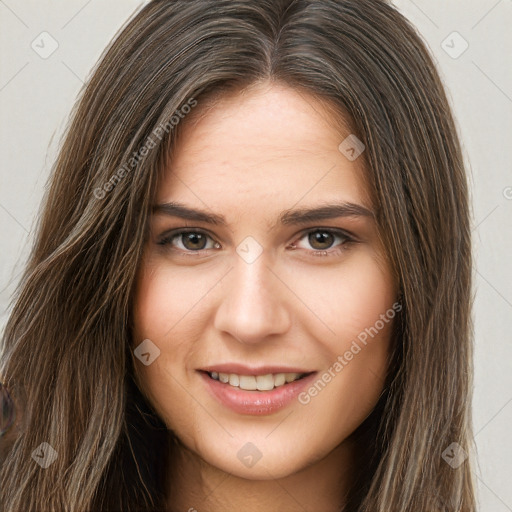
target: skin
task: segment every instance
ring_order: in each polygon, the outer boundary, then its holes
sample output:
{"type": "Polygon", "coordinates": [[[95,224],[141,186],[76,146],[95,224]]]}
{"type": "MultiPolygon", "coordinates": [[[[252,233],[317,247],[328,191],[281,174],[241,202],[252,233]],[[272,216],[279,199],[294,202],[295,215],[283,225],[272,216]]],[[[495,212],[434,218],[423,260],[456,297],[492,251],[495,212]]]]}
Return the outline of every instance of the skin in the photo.
{"type": "Polygon", "coordinates": [[[392,320],[387,323],[306,405],[296,400],[284,409],[264,417],[234,413],[210,395],[197,369],[214,363],[237,362],[249,365],[284,364],[326,373],[364,329],[374,325],[396,300],[397,290],[372,216],[353,215],[296,225],[283,225],[277,222],[282,211],[344,201],[373,209],[364,178],[363,157],[350,162],[337,148],[349,132],[341,133],[329,110],[316,98],[279,84],[265,82],[235,95],[225,96],[192,122],[185,120],[181,138],[155,198],[155,204],[174,201],[226,217],[226,227],[157,214],[151,218],[151,234],[138,274],[134,306],[134,347],[148,338],[160,349],[160,355],[148,367],[136,361],[139,384],[153,406],[177,438],[177,453],[169,469],[169,510],[225,511],[335,511],[343,505],[357,459],[352,434],[373,409],[382,391],[387,366],[392,320]],[[164,233],[176,228],[201,229],[209,235],[199,251],[179,235],[166,247],[158,244],[164,233]],[[237,252],[236,247],[250,235],[264,250],[250,265],[237,252]],[[249,441],[263,454],[253,467],[245,467],[236,454],[249,441]],[[307,236],[317,228],[341,229],[353,235],[354,243],[328,230],[324,243],[307,236]],[[325,248],[331,256],[318,256],[325,248]]]}

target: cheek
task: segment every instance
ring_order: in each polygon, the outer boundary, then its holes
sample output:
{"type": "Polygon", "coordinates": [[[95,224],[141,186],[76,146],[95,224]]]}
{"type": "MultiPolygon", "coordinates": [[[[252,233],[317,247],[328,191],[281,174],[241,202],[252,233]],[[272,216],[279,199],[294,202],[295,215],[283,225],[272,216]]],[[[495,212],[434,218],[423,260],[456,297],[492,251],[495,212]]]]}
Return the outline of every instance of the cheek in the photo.
{"type": "Polygon", "coordinates": [[[310,325],[321,330],[316,332],[326,333],[326,343],[337,349],[342,348],[343,342],[348,337],[353,337],[373,325],[393,304],[397,292],[388,264],[369,246],[366,250],[359,250],[349,254],[343,264],[327,267],[317,267],[301,273],[301,279],[293,278],[294,290],[313,314],[303,316],[311,319],[310,325]]]}
{"type": "Polygon", "coordinates": [[[198,335],[204,328],[204,323],[208,318],[207,308],[208,302],[207,296],[223,276],[217,272],[204,272],[198,277],[197,267],[182,267],[172,266],[163,262],[154,263],[149,260],[138,276],[137,287],[133,304],[135,332],[134,341],[149,338],[162,343],[167,340],[172,340],[172,348],[180,348],[180,340],[194,339],[194,335],[198,335]]]}
{"type": "Polygon", "coordinates": [[[137,287],[134,304],[134,321],[138,337],[148,337],[152,339],[164,339],[168,333],[175,329],[181,318],[185,318],[198,294],[198,290],[192,286],[180,286],[182,279],[178,270],[168,271],[162,266],[156,266],[148,263],[138,278],[137,287]]]}
{"type": "Polygon", "coordinates": [[[170,428],[179,428],[180,423],[185,417],[193,423],[197,420],[188,418],[195,413],[192,407],[188,416],[172,415],[173,411],[182,409],[183,404],[191,401],[188,391],[194,384],[191,380],[195,363],[205,357],[205,348],[197,341],[204,338],[204,333],[212,318],[211,304],[208,297],[227,270],[220,268],[198,273],[197,267],[182,267],[172,266],[165,262],[147,259],[138,276],[133,305],[133,315],[134,327],[132,344],[134,350],[145,338],[150,340],[160,349],[160,355],[147,367],[136,358],[134,362],[137,382],[146,396],[170,428]]]}
{"type": "Polygon", "coordinates": [[[335,442],[354,431],[369,414],[377,402],[385,383],[393,324],[397,315],[396,289],[388,266],[372,252],[359,251],[354,257],[347,259],[346,264],[335,269],[330,276],[310,275],[304,285],[304,289],[314,290],[313,282],[325,284],[316,287],[317,292],[308,294],[311,310],[317,312],[322,322],[314,321],[315,329],[310,327],[312,335],[316,331],[316,337],[322,345],[326,366],[311,387],[298,399],[311,413],[313,417],[324,417],[325,436],[336,436],[335,442]],[[315,328],[322,325],[322,335],[315,328]]]}
{"type": "MultiPolygon", "coordinates": [[[[198,282],[193,282],[194,286],[187,285],[187,281],[179,269],[170,270],[164,266],[146,264],[138,276],[136,292],[134,297],[133,310],[134,327],[132,345],[133,350],[145,339],[149,339],[160,351],[159,355],[150,365],[146,366],[136,359],[134,361],[136,376],[140,386],[158,411],[165,416],[165,410],[171,409],[177,400],[176,376],[183,371],[189,357],[193,356],[194,346],[190,347],[186,340],[196,339],[202,328],[200,320],[201,297],[207,293],[207,286],[201,287],[198,282]]],[[[179,375],[180,381],[187,375],[179,375]]]]}

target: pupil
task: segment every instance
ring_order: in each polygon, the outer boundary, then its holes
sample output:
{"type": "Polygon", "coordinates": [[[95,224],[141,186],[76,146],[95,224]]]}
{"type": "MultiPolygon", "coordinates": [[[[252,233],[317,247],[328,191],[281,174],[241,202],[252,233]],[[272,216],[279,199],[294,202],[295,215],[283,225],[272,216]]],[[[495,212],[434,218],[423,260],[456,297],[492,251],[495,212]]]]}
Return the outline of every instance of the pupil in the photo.
{"type": "Polygon", "coordinates": [[[183,242],[185,247],[189,249],[203,249],[204,247],[204,243],[206,239],[201,233],[189,233],[185,235],[183,235],[183,242]],[[188,245],[190,242],[191,246],[188,245]],[[203,242],[201,245],[201,241],[203,242]]]}
{"type": "Polygon", "coordinates": [[[316,231],[318,232],[310,233],[309,238],[309,242],[312,247],[319,249],[325,249],[329,248],[333,241],[333,235],[327,232],[316,231]],[[319,247],[315,244],[327,244],[327,246],[321,246],[319,247]]]}

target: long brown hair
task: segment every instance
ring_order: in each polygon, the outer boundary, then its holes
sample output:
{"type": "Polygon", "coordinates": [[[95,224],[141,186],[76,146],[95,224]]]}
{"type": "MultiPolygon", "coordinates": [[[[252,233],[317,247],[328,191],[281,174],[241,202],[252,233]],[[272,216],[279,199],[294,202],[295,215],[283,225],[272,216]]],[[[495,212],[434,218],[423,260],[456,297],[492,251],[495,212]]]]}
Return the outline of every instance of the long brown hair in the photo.
{"type": "Polygon", "coordinates": [[[369,186],[377,204],[377,221],[403,295],[403,309],[385,395],[370,420],[372,463],[354,488],[348,508],[362,512],[474,512],[475,504],[470,459],[455,467],[450,457],[472,452],[470,389],[472,376],[470,224],[465,172],[458,138],[446,96],[429,52],[412,26],[393,7],[380,0],[152,0],[129,21],[106,50],[79,99],[49,182],[31,255],[13,301],[13,309],[5,330],[0,375],[16,406],[16,422],[1,439],[0,508],[6,512],[25,510],[158,510],[164,507],[166,460],[162,453],[172,454],[170,434],[135,385],[131,345],[133,284],[146,240],[150,209],[162,169],[189,110],[200,109],[203,98],[270,79],[303,90],[334,106],[364,144],[369,186]],[[45,470],[33,461],[32,453],[45,441],[56,451],[56,460],[45,470]]]}

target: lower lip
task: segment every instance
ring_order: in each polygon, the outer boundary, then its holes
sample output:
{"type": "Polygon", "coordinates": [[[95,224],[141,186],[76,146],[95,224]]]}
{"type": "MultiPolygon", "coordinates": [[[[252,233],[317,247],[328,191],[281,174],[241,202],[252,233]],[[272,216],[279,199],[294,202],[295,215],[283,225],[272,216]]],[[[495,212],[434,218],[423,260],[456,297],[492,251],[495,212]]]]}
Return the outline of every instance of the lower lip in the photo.
{"type": "Polygon", "coordinates": [[[238,388],[211,378],[208,373],[201,371],[200,373],[210,393],[220,402],[238,414],[257,415],[268,415],[283,409],[291,403],[301,392],[305,388],[311,384],[317,372],[315,372],[299,380],[288,383],[268,391],[249,391],[238,388]]]}

